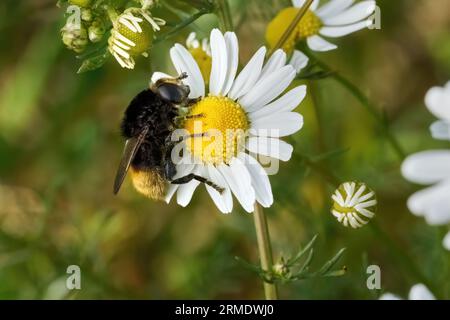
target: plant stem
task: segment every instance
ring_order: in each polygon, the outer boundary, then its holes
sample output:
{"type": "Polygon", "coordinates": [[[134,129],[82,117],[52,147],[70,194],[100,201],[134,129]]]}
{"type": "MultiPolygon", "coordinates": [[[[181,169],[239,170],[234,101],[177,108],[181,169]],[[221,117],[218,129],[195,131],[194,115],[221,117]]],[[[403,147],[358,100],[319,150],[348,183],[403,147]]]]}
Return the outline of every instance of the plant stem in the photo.
{"type": "MultiPolygon", "coordinates": [[[[256,204],[254,214],[253,212],[256,233],[260,259],[261,268],[265,271],[269,272],[272,270],[273,262],[272,252],[270,238],[267,221],[262,207],[258,204],[256,204]]],[[[270,283],[265,281],[263,282],[264,286],[265,296],[266,300],[277,300],[278,296],[277,287],[275,283],[270,283]]]]}
{"type": "Polygon", "coordinates": [[[333,72],[333,69],[306,50],[305,49],[305,54],[314,62],[324,71],[331,74],[331,78],[332,77],[349,91],[366,109],[375,119],[383,130],[382,130],[393,149],[396,153],[400,160],[404,160],[406,156],[405,152],[396,138],[392,133],[386,120],[384,116],[379,112],[377,108],[366,96],[360,89],[344,76],[337,72],[333,72]]]}
{"type": "Polygon", "coordinates": [[[233,23],[230,8],[228,1],[229,0],[216,0],[216,3],[218,14],[219,19],[220,27],[223,31],[232,31],[233,29],[233,23]]]}
{"type": "Polygon", "coordinates": [[[292,22],[291,23],[281,37],[275,46],[270,50],[269,55],[269,56],[278,49],[283,47],[286,42],[301,20],[307,12],[309,8],[312,4],[313,0],[307,0],[303,6],[299,11],[292,22]]]}

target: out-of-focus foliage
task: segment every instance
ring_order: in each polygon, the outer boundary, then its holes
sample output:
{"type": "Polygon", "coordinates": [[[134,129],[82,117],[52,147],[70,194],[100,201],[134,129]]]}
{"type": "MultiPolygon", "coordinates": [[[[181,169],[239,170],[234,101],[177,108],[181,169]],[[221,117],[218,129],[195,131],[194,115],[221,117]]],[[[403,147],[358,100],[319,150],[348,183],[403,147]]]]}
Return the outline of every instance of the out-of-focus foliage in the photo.
{"type": "MultiPolygon", "coordinates": [[[[62,45],[59,31],[64,24],[62,14],[53,0],[29,1],[3,0],[0,4],[0,298],[54,298],[262,298],[261,280],[236,262],[235,255],[253,262],[258,262],[252,216],[238,209],[228,216],[219,213],[205,192],[198,192],[189,208],[149,201],[135,192],[127,180],[118,196],[112,195],[112,182],[123,145],[118,128],[123,111],[132,97],[146,86],[153,70],[172,71],[168,51],[173,42],[183,42],[191,30],[204,37],[217,22],[215,15],[205,15],[189,26],[154,45],[149,59],[139,58],[134,71],[123,70],[110,58],[102,68],[80,75],[76,73],[80,62],[62,45]],[[82,274],[82,290],[69,292],[65,289],[66,267],[79,264],[82,274]]],[[[349,270],[343,277],[305,280],[281,285],[281,297],[293,299],[319,298],[374,299],[381,293],[366,288],[366,265],[376,264],[381,267],[383,289],[405,296],[411,285],[419,281],[415,267],[429,280],[435,294],[450,299],[450,255],[440,245],[445,230],[428,226],[408,212],[405,199],[417,188],[402,179],[399,170],[400,163],[371,117],[347,91],[332,79],[308,82],[309,97],[299,110],[305,117],[305,128],[290,141],[295,144],[294,160],[282,165],[279,174],[271,177],[276,202],[267,210],[276,260],[282,255],[293,252],[319,233],[311,268],[316,270],[342,247],[348,248],[341,260],[349,270]],[[343,228],[329,212],[334,179],[364,181],[377,192],[379,205],[377,216],[368,226],[358,230],[343,228]],[[397,255],[398,251],[406,253],[415,264],[414,268],[397,255]]],[[[424,106],[423,97],[429,87],[445,83],[450,77],[450,4],[448,0],[378,0],[382,15],[382,30],[362,31],[339,41],[339,51],[318,55],[321,59],[349,78],[388,114],[392,130],[408,153],[447,145],[431,138],[427,128],[433,119],[424,106]]],[[[232,0],[231,4],[243,62],[263,43],[265,25],[288,0],[232,0]]],[[[162,0],[167,4],[157,10],[171,22],[182,21],[188,1],[162,0]]]]}

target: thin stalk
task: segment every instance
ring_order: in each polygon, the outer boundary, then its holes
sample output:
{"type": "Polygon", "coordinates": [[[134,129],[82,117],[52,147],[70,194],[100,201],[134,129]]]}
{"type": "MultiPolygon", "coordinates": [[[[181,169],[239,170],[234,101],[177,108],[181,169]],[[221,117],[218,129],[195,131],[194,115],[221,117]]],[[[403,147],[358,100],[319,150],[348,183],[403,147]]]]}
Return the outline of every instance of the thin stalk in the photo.
{"type": "Polygon", "coordinates": [[[377,108],[361,90],[349,80],[341,74],[337,72],[333,72],[333,69],[306,50],[305,49],[305,54],[314,62],[324,71],[331,74],[329,75],[333,78],[349,91],[360,103],[375,119],[381,127],[384,134],[399,158],[401,160],[405,160],[406,154],[400,144],[396,138],[392,133],[387,122],[383,115],[379,112],[377,108]]]}
{"type": "Polygon", "coordinates": [[[277,43],[270,51],[268,55],[272,55],[277,49],[282,48],[304,16],[307,12],[309,8],[312,4],[314,0],[307,0],[297,14],[294,19],[283,34],[277,43]]]}
{"type": "MultiPolygon", "coordinates": [[[[262,207],[258,204],[255,205],[255,210],[253,214],[259,252],[261,268],[265,271],[270,272],[272,271],[273,261],[271,245],[269,232],[268,227],[267,220],[262,207]]],[[[277,287],[275,283],[270,283],[266,281],[263,282],[264,286],[265,296],[266,300],[278,300],[278,294],[277,287]]]]}
{"type": "Polygon", "coordinates": [[[216,3],[218,14],[219,19],[220,27],[223,31],[232,31],[233,29],[233,24],[230,7],[228,1],[229,0],[216,0],[216,3]]]}

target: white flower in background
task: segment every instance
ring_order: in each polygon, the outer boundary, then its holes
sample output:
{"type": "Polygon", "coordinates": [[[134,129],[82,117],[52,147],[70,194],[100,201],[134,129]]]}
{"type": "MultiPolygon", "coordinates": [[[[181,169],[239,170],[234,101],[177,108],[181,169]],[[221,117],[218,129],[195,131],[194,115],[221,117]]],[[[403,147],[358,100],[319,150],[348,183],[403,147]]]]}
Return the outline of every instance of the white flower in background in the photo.
{"type": "MultiPolygon", "coordinates": [[[[249,152],[285,161],[291,158],[293,147],[279,138],[299,132],[304,122],[301,115],[293,111],[302,101],[306,94],[306,87],[302,85],[294,88],[283,94],[296,76],[296,70],[290,65],[286,65],[287,57],[283,51],[277,50],[265,63],[266,47],[260,48],[238,75],[238,41],[235,33],[228,32],[224,35],[215,28],[211,33],[210,39],[212,66],[208,90],[205,89],[205,83],[200,69],[193,57],[184,46],[177,44],[170,50],[172,61],[178,73],[186,72],[188,76],[184,81],[192,89],[188,98],[199,99],[190,109],[189,115],[193,117],[185,121],[184,128],[192,135],[200,135],[214,130],[222,134],[221,138],[213,140],[200,136],[186,139],[182,162],[177,165],[177,178],[193,173],[204,177],[226,190],[221,194],[206,184],[206,189],[220,211],[227,213],[231,212],[233,207],[232,193],[246,211],[252,212],[256,201],[266,208],[273,204],[273,197],[269,178],[261,165],[249,152]],[[192,164],[191,158],[198,160],[192,164]]],[[[183,185],[170,185],[166,199],[167,203],[176,194],[178,205],[187,206],[200,182],[192,181],[183,185]]],[[[162,77],[170,77],[161,73],[155,73],[152,77],[153,82],[162,77]]]]}
{"type": "MultiPolygon", "coordinates": [[[[287,52],[291,52],[297,43],[302,40],[306,40],[309,48],[314,51],[328,51],[336,49],[337,46],[327,41],[322,37],[328,37],[333,38],[342,37],[372,25],[372,21],[368,19],[374,12],[376,8],[376,2],[371,0],[369,1],[363,1],[353,4],[355,0],[332,0],[322,6],[319,7],[320,0],[315,0],[306,14],[299,23],[295,30],[286,43],[284,48],[287,52]]],[[[266,31],[266,40],[271,47],[274,47],[290,24],[294,19],[300,9],[304,4],[306,0],[292,0],[293,7],[289,7],[282,10],[278,14],[269,24],[266,31]]]]}
{"type": "Polygon", "coordinates": [[[450,80],[445,87],[435,87],[429,90],[426,96],[425,101],[427,107],[432,114],[441,120],[439,120],[432,124],[431,128],[431,132],[434,138],[444,140],[450,140],[450,80]]]}
{"type": "MultiPolygon", "coordinates": [[[[408,200],[407,204],[410,211],[417,216],[423,216],[429,225],[445,225],[450,223],[450,150],[431,150],[417,153],[410,156],[402,163],[402,173],[405,178],[414,183],[431,186],[415,193],[408,200]]],[[[449,128],[448,122],[450,119],[450,84],[443,88],[437,87],[430,89],[426,96],[425,103],[430,111],[443,119],[432,125],[431,129],[434,136],[442,139],[450,139],[445,135],[446,131],[442,128],[449,128]],[[435,129],[439,126],[439,130],[435,129]]],[[[450,251],[450,231],[445,238],[443,243],[445,248],[450,251]]]]}
{"type": "Polygon", "coordinates": [[[375,193],[363,183],[357,182],[346,182],[341,184],[332,196],[333,204],[331,212],[337,219],[341,223],[346,227],[350,226],[353,228],[360,228],[369,222],[375,215],[377,202],[375,193]]]}
{"type": "MultiPolygon", "coordinates": [[[[416,284],[411,288],[409,293],[408,300],[437,300],[434,296],[428,289],[425,285],[421,284],[416,284]]],[[[379,299],[382,300],[402,300],[402,298],[398,296],[391,293],[386,293],[382,295],[381,295],[379,299]]]]}
{"type": "Polygon", "coordinates": [[[150,13],[146,10],[138,8],[129,8],[115,19],[111,32],[111,36],[108,40],[108,48],[110,52],[118,62],[122,68],[133,69],[135,65],[135,61],[134,58],[140,55],[147,56],[147,52],[153,43],[154,32],[159,31],[160,29],[160,25],[164,25],[166,21],[152,17],[150,13]]]}

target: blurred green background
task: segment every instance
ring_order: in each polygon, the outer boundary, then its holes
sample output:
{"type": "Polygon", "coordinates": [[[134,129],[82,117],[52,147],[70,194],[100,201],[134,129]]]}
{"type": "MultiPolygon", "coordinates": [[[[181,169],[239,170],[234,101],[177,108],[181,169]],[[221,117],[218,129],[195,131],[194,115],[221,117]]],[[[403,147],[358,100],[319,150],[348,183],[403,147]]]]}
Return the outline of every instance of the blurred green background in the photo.
{"type": "MultiPolygon", "coordinates": [[[[112,58],[102,69],[80,75],[76,73],[80,63],[62,44],[59,30],[64,24],[63,9],[58,9],[53,0],[2,0],[0,7],[0,299],[105,299],[109,298],[174,299],[263,298],[262,281],[235,261],[235,255],[257,264],[258,260],[252,216],[237,208],[231,215],[220,214],[202,187],[188,208],[153,202],[137,194],[127,179],[118,197],[112,195],[112,184],[122,148],[119,126],[123,111],[135,94],[147,86],[152,70],[171,71],[168,50],[174,42],[183,42],[192,29],[204,37],[217,22],[214,15],[204,16],[175,36],[154,46],[149,59],[139,59],[134,71],[122,70],[112,58]],[[81,290],[69,292],[65,289],[66,267],[80,265],[82,274],[81,290]]],[[[450,254],[440,245],[446,228],[430,227],[407,211],[405,203],[408,196],[420,187],[405,182],[399,171],[400,161],[386,141],[376,123],[349,92],[332,79],[309,82],[309,97],[298,109],[305,117],[305,127],[290,140],[296,145],[294,160],[282,164],[279,174],[271,177],[276,203],[267,210],[275,258],[294,253],[318,233],[313,267],[318,267],[342,247],[348,248],[340,263],[348,268],[347,274],[339,278],[313,279],[280,286],[281,299],[375,299],[380,293],[366,288],[366,265],[375,264],[381,266],[383,290],[406,296],[411,286],[421,280],[414,268],[426,277],[440,298],[450,298],[450,254]],[[319,171],[318,167],[333,173],[341,181],[362,180],[376,190],[379,202],[378,214],[370,225],[358,230],[344,228],[329,212],[333,188],[319,171]],[[344,149],[321,162],[316,156],[344,149]],[[404,260],[398,251],[408,254],[411,260],[404,260]]],[[[422,98],[431,86],[444,84],[450,77],[450,2],[446,0],[378,0],[382,15],[382,30],[365,30],[337,41],[340,49],[317,56],[357,84],[390,117],[392,130],[407,153],[450,145],[432,139],[427,129],[434,119],[425,108],[422,98]]],[[[241,49],[241,61],[246,61],[264,41],[265,26],[280,8],[288,4],[286,0],[233,0],[231,4],[241,49]]],[[[174,13],[161,12],[168,21],[180,21],[174,13]]],[[[175,9],[181,0],[165,0],[175,9]]]]}

